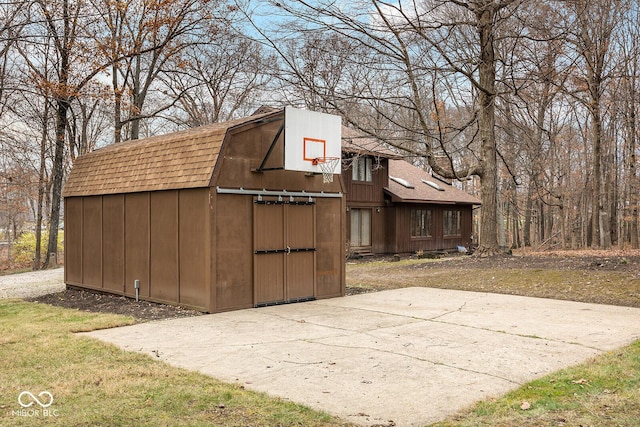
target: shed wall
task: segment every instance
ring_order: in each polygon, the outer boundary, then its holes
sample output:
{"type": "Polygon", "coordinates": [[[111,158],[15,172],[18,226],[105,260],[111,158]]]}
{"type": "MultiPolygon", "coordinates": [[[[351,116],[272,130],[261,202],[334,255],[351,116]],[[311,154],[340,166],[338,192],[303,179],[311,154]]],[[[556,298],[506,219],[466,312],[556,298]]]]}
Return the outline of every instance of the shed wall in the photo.
{"type": "Polygon", "coordinates": [[[65,225],[65,248],[64,255],[65,259],[64,272],[66,283],[82,283],[82,208],[83,198],[78,197],[76,198],[64,198],[64,210],[67,221],[65,225]]]}
{"type": "Polygon", "coordinates": [[[126,295],[135,295],[135,290],[133,286],[134,280],[139,280],[140,284],[139,295],[144,298],[149,298],[150,292],[149,284],[150,270],[149,266],[150,248],[150,192],[143,193],[134,193],[125,195],[125,253],[125,278],[123,290],[126,295]]]}
{"type": "Polygon", "coordinates": [[[217,214],[214,219],[216,225],[214,237],[217,241],[215,254],[216,260],[215,282],[216,290],[216,311],[239,309],[253,306],[253,259],[252,206],[253,208],[252,197],[231,195],[216,195],[217,214]]]}
{"type": "MultiPolygon", "coordinates": [[[[297,191],[338,193],[343,191],[342,180],[337,176],[333,183],[323,184],[321,175],[310,175],[296,171],[272,170],[257,172],[282,123],[276,122],[230,131],[225,140],[212,181],[212,190],[215,231],[212,235],[216,268],[213,273],[215,278],[216,311],[253,307],[264,296],[254,287],[263,284],[267,278],[254,276],[265,270],[256,269],[256,262],[267,266],[271,261],[282,263],[282,254],[254,256],[254,229],[256,222],[254,211],[256,198],[252,195],[232,194],[216,194],[216,187],[239,189],[266,189],[278,191],[297,191]]],[[[315,258],[315,271],[309,272],[315,276],[315,298],[324,298],[343,295],[345,291],[344,270],[344,247],[345,209],[343,198],[315,198],[315,248],[315,256],[301,254],[299,258],[306,265],[312,265],[315,258]]],[[[279,232],[278,238],[272,236],[273,243],[286,243],[281,237],[286,234],[290,240],[289,245],[300,242],[299,233],[304,233],[291,224],[268,231],[279,232]]],[[[301,277],[309,271],[307,267],[302,271],[294,266],[280,272],[268,270],[266,274],[275,275],[271,278],[279,283],[289,277],[301,277]]],[[[282,135],[268,159],[265,167],[276,167],[282,160],[282,135]]],[[[289,291],[289,296],[297,294],[293,286],[289,291]]],[[[288,295],[286,289],[279,295],[288,295]]]]}
{"type": "Polygon", "coordinates": [[[70,197],[65,199],[67,231],[65,244],[71,249],[65,253],[65,282],[68,284],[135,297],[134,280],[140,280],[140,297],[153,301],[184,305],[206,311],[210,310],[207,296],[210,241],[208,230],[209,202],[209,188],[83,197],[70,197]]]}
{"type": "Polygon", "coordinates": [[[86,197],[83,203],[82,216],[83,214],[82,227],[82,261],[83,283],[91,287],[98,288],[102,288],[102,197],[97,196],[86,197]]]}
{"type": "Polygon", "coordinates": [[[124,194],[117,195],[103,196],[102,200],[103,222],[102,231],[103,229],[103,279],[102,283],[104,289],[117,292],[122,291],[122,284],[125,283],[124,266],[124,241],[125,237],[124,228],[125,221],[124,220],[124,194]]]}
{"type": "Polygon", "coordinates": [[[151,192],[150,219],[150,236],[151,240],[150,269],[150,299],[157,301],[178,303],[179,299],[178,292],[179,288],[178,245],[178,191],[151,192]]]}

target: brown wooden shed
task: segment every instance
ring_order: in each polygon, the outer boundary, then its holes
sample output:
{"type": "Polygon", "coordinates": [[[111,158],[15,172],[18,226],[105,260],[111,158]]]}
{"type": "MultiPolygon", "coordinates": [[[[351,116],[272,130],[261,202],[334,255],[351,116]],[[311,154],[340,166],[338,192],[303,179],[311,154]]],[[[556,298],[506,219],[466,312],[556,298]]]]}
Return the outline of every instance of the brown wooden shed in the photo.
{"type": "Polygon", "coordinates": [[[284,169],[285,114],[284,110],[161,136],[111,145],[80,157],[76,160],[63,192],[65,208],[65,284],[134,297],[136,280],[140,299],[189,307],[208,312],[215,312],[312,299],[342,296],[345,291],[345,209],[342,178],[324,184],[321,175],[284,169]]]}

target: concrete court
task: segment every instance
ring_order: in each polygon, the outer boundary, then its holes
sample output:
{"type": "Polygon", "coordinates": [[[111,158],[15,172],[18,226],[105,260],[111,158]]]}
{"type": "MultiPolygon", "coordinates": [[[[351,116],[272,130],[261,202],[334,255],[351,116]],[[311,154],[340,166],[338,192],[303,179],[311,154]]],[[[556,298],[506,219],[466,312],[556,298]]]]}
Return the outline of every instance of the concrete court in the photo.
{"type": "Polygon", "coordinates": [[[124,349],[145,353],[171,364],[320,409],[361,425],[386,424],[392,419],[397,426],[419,426],[440,420],[478,400],[501,394],[529,380],[580,362],[599,353],[626,345],[640,338],[640,309],[495,294],[423,288],[407,288],[332,299],[147,323],[93,332],[86,334],[115,344],[124,349]]]}

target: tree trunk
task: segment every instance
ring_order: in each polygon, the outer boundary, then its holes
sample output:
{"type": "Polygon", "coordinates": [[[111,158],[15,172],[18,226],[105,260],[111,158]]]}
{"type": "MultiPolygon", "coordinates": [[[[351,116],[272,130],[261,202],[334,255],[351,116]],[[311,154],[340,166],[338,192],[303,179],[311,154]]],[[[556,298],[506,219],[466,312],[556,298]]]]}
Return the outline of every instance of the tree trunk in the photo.
{"type": "Polygon", "coordinates": [[[45,106],[43,116],[43,128],[41,137],[40,152],[39,178],[38,181],[38,195],[36,215],[35,236],[35,252],[34,257],[33,270],[39,270],[41,265],[41,249],[42,231],[43,209],[43,204],[45,189],[46,147],[47,149],[47,127],[49,111],[49,103],[45,101],[45,106]]]}
{"type": "Polygon", "coordinates": [[[133,76],[132,98],[133,112],[133,117],[130,124],[130,140],[135,140],[139,139],[140,131],[140,126],[143,100],[143,96],[141,93],[141,81],[140,81],[142,72],[140,63],[142,59],[137,56],[135,63],[135,68],[133,76]]]}
{"type": "Polygon", "coordinates": [[[60,214],[60,206],[62,190],[64,167],[65,132],[67,127],[69,103],[68,99],[58,99],[57,104],[56,135],[55,150],[52,178],[53,183],[50,220],[49,225],[49,237],[47,254],[47,258],[44,263],[44,268],[52,268],[57,266],[49,264],[52,259],[57,265],[57,252],[58,248],[57,243],[60,214]]]}
{"type": "Polygon", "coordinates": [[[488,6],[476,11],[480,43],[478,105],[478,123],[480,142],[481,197],[482,204],[480,221],[482,232],[477,253],[482,256],[499,253],[498,234],[497,197],[498,185],[497,162],[497,155],[495,135],[495,81],[496,77],[494,43],[493,24],[496,11],[492,7],[488,6]]]}
{"type": "Polygon", "coordinates": [[[625,193],[627,197],[628,205],[624,210],[625,233],[628,233],[628,239],[624,241],[629,241],[632,249],[639,249],[638,222],[638,187],[636,157],[636,134],[637,130],[636,109],[636,89],[634,84],[630,82],[629,98],[627,110],[628,111],[627,128],[628,126],[627,149],[626,181],[625,183],[626,189],[625,193]]]}
{"type": "Polygon", "coordinates": [[[533,180],[534,179],[530,178],[527,193],[526,203],[525,210],[525,216],[523,228],[523,239],[525,247],[531,247],[531,225],[532,221],[533,199],[534,195],[533,186],[533,180]]]}

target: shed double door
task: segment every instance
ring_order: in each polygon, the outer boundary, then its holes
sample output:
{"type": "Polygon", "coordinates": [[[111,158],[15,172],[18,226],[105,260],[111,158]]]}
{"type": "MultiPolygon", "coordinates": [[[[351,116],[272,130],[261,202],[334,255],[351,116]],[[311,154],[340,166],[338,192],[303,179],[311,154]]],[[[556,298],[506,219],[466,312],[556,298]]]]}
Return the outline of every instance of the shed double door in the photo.
{"type": "Polygon", "coordinates": [[[253,222],[254,240],[254,306],[309,300],[315,297],[316,250],[315,245],[315,202],[261,201],[255,200],[254,205],[254,218],[253,222]]]}

